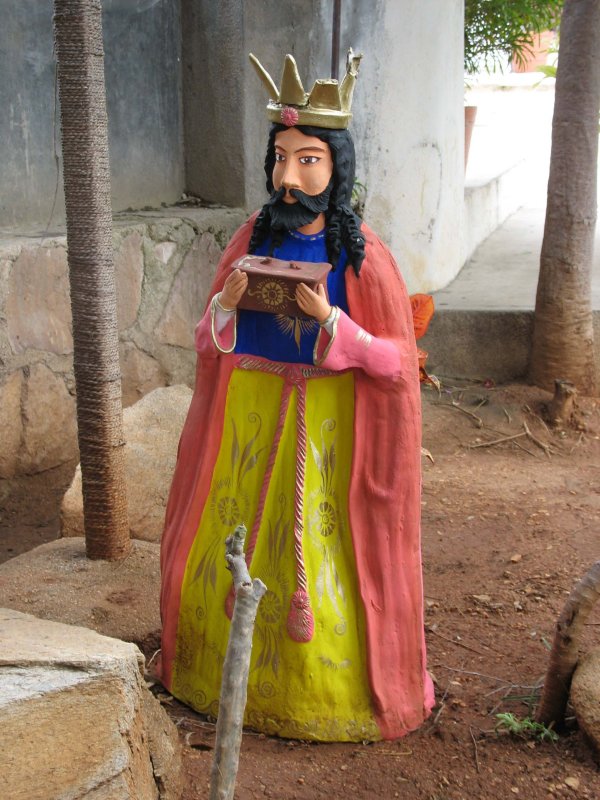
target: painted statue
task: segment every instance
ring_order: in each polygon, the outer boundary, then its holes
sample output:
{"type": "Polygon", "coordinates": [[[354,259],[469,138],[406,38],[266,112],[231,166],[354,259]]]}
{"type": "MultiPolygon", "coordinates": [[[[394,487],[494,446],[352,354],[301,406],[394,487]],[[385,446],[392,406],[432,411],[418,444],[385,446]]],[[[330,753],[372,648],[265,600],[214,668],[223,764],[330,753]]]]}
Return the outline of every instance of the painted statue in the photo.
{"type": "MultiPolygon", "coordinates": [[[[270,200],[235,233],[220,262],[207,308],[196,330],[197,367],[196,388],[182,435],[162,543],[162,680],[171,693],[200,712],[216,715],[233,598],[223,555],[223,539],[242,520],[248,528],[247,555],[251,576],[261,578],[269,589],[258,609],[249,679],[245,724],[270,735],[326,741],[359,741],[397,738],[418,727],[433,708],[433,687],[425,668],[420,541],[420,403],[418,366],[410,303],[401,275],[388,249],[350,209],[355,163],[353,142],[347,129],[360,58],[350,51],[344,81],[318,80],[309,95],[304,91],[293,56],[286,56],[280,90],[253,55],[252,61],[271,98],[266,109],[271,123],[265,167],[270,200]],[[331,263],[325,287],[301,282],[295,292],[297,316],[237,308],[248,289],[248,273],[231,267],[248,254],[290,262],[331,263]]],[[[275,302],[278,289],[264,289],[263,303],[275,302]]]]}

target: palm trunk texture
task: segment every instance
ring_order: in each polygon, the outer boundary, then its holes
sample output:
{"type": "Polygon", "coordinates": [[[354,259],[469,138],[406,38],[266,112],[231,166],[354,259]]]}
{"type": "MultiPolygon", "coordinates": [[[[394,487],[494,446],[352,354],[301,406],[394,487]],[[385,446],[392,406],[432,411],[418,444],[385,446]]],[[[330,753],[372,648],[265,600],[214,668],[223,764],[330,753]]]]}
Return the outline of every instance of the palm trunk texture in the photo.
{"type": "Polygon", "coordinates": [[[597,561],[574,588],[569,596],[557,621],[542,695],[536,716],[537,721],[549,726],[553,724],[559,728],[563,723],[572,677],[579,658],[580,639],[586,621],[595,604],[600,597],[600,561],[597,561]]]}
{"type": "Polygon", "coordinates": [[[600,104],[600,3],[596,0],[566,0],[562,15],[553,122],[548,198],[536,301],[530,376],[536,385],[552,390],[555,378],[570,380],[582,394],[597,394],[598,384],[594,359],[591,294],[591,273],[596,212],[598,137],[598,116],[600,104]]]}
{"type": "Polygon", "coordinates": [[[100,0],[54,0],[54,21],[61,114],[68,253],[73,330],[78,432],[82,477],[86,551],[90,559],[116,560],[126,556],[130,548],[124,473],[124,450],[115,281],[113,260],[112,225],[104,64],[100,0]]]}

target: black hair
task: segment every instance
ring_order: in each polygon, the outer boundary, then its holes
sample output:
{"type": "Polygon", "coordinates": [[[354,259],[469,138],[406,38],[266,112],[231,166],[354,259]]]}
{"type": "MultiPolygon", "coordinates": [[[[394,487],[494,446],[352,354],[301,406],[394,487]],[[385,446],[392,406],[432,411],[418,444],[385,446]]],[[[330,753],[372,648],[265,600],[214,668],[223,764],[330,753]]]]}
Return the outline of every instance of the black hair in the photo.
{"type": "MultiPolygon", "coordinates": [[[[338,264],[342,247],[346,249],[348,260],[358,277],[365,254],[365,238],[360,229],[361,221],[351,209],[351,197],[355,173],[355,153],[353,141],[348,130],[334,130],[311,126],[299,125],[295,127],[305,135],[317,137],[328,145],[331,151],[333,163],[332,186],[328,209],[325,213],[326,221],[326,245],[328,257],[334,269],[338,264]]],[[[281,244],[285,233],[281,231],[273,231],[271,227],[270,204],[266,203],[262,208],[255,222],[248,250],[253,253],[268,237],[272,236],[271,251],[281,244]]],[[[285,125],[275,123],[270,128],[264,168],[267,177],[266,184],[267,191],[272,194],[274,190],[272,176],[275,163],[275,135],[288,129],[285,125]]]]}

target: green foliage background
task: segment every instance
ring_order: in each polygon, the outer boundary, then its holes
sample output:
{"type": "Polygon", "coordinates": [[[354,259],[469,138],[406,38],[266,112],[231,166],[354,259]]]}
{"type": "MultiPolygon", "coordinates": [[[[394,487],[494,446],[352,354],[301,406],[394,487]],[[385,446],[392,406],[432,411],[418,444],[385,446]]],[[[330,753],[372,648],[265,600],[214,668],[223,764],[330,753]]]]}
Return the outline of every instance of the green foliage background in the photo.
{"type": "Polygon", "coordinates": [[[503,57],[515,57],[520,63],[530,51],[534,35],[550,28],[555,28],[558,24],[564,0],[465,0],[465,50],[464,61],[465,71],[470,75],[482,69],[490,70],[495,66],[500,64],[503,57]]]}

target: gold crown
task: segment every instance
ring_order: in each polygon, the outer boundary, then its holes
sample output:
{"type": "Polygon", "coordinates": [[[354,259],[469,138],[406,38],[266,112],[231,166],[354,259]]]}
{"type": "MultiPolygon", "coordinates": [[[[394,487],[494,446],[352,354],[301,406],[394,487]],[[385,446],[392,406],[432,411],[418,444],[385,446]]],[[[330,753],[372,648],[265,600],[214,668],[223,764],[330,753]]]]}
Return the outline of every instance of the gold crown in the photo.
{"type": "Polygon", "coordinates": [[[285,58],[280,90],[278,90],[272,78],[253,54],[249,55],[251,61],[268,92],[270,99],[267,105],[267,116],[273,122],[289,125],[309,125],[332,129],[346,129],[352,116],[351,111],[352,98],[362,54],[355,55],[350,48],[347,55],[346,73],[341,83],[333,79],[322,79],[316,80],[310,94],[305,93],[294,57],[288,53],[285,58]]]}

